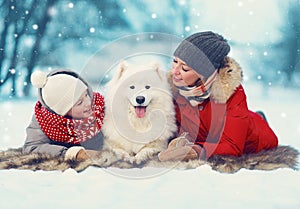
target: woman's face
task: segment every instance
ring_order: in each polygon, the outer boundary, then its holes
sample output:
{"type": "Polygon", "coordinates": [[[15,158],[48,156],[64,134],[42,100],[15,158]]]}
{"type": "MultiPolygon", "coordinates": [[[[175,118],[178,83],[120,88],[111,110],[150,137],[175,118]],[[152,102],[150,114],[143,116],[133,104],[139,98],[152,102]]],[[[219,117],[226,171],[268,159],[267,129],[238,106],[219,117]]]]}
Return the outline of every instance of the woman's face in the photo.
{"type": "Polygon", "coordinates": [[[81,96],[79,99],[72,108],[68,111],[66,115],[76,119],[79,119],[86,118],[92,115],[93,111],[92,110],[91,103],[91,99],[88,93],[88,91],[85,91],[81,96]]]}
{"type": "Polygon", "coordinates": [[[179,58],[174,56],[172,68],[173,82],[175,86],[193,86],[199,79],[200,78],[202,82],[204,81],[204,77],[203,76],[198,74],[190,67],[183,61],[179,58]]]}

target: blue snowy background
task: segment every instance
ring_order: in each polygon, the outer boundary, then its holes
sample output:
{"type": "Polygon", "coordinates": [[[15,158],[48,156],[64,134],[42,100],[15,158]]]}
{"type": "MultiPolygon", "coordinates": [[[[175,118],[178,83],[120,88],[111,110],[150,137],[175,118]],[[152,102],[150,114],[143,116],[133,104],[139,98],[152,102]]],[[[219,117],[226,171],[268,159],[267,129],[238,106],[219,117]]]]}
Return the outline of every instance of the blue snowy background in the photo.
{"type": "MultiPolygon", "coordinates": [[[[219,33],[229,40],[231,47],[230,55],[240,63],[244,72],[243,84],[247,93],[249,108],[253,110],[262,109],[266,114],[270,125],[278,136],[280,144],[293,146],[300,151],[300,73],[300,0],[226,0],[144,0],[138,1],[118,0],[0,0],[0,150],[23,146],[25,136],[25,130],[30,120],[36,98],[36,91],[31,86],[29,78],[32,72],[36,70],[50,71],[51,69],[64,67],[72,69],[80,73],[96,88],[108,81],[111,70],[120,60],[136,56],[144,62],[150,62],[155,57],[161,62],[165,71],[171,67],[173,50],[181,39],[198,31],[211,30],[219,33]],[[151,59],[145,55],[154,55],[151,59]]],[[[136,180],[124,178],[115,173],[137,173],[144,175],[152,168],[135,169],[118,171],[111,169],[89,168],[79,174],[73,170],[48,172],[40,171],[0,170],[0,209],[14,208],[115,208],[217,208],[244,209],[260,208],[267,209],[299,209],[300,177],[299,171],[288,169],[278,169],[274,171],[258,171],[242,170],[234,174],[222,174],[211,170],[209,166],[202,166],[192,170],[173,170],[158,176],[140,178],[136,180]]]]}
{"type": "MultiPolygon", "coordinates": [[[[104,48],[116,41],[132,34],[149,33],[163,33],[183,38],[195,32],[207,30],[218,32],[228,39],[232,47],[230,55],[237,59],[244,69],[245,81],[256,81],[265,86],[279,85],[285,87],[300,87],[299,75],[300,67],[300,6],[299,0],[265,0],[260,2],[256,0],[231,0],[224,3],[217,0],[171,0],[159,1],[155,0],[143,1],[111,0],[81,0],[77,1],[57,0],[0,0],[0,7],[0,86],[1,98],[31,96],[30,74],[37,69],[46,71],[58,67],[65,67],[80,71],[84,69],[90,72],[86,77],[92,82],[98,82],[106,71],[113,63],[104,63],[108,59],[114,57],[114,53],[121,51],[125,54],[130,52],[133,44],[128,42],[109,52],[99,53],[104,48]]],[[[155,47],[163,47],[166,42],[154,40],[148,40],[155,47]]]]}

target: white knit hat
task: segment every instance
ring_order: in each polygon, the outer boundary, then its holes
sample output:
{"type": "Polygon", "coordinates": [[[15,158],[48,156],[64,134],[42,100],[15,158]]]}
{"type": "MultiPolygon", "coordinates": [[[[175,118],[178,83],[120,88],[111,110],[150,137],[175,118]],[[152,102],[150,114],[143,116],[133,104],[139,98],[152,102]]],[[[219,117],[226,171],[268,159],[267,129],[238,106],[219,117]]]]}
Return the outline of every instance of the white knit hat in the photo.
{"type": "Polygon", "coordinates": [[[88,86],[78,78],[71,75],[63,71],[58,74],[51,75],[51,73],[47,75],[46,73],[39,71],[35,71],[31,76],[31,82],[34,87],[39,88],[40,92],[40,98],[41,102],[45,104],[46,106],[59,115],[63,116],[67,114],[67,113],[75,104],[79,99],[83,92],[87,90],[88,86]]]}

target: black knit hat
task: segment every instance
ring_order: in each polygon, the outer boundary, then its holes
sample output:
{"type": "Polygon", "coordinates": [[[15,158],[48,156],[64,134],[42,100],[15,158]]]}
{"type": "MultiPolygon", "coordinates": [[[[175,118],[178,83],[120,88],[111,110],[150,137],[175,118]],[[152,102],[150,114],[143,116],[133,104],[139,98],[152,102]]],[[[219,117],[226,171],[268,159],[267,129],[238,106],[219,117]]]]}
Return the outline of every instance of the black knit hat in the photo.
{"type": "Polygon", "coordinates": [[[182,41],[175,51],[174,55],[182,60],[189,66],[197,72],[205,77],[209,77],[214,71],[220,67],[221,63],[228,54],[230,50],[230,47],[226,40],[220,35],[209,31],[203,32],[196,33],[188,37],[182,41]]]}

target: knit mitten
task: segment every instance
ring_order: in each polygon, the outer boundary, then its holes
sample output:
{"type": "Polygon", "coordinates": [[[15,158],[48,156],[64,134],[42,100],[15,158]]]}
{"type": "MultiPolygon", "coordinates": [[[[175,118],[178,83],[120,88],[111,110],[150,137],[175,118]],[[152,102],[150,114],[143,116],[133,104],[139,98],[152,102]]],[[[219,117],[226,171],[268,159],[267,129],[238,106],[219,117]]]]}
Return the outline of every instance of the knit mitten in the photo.
{"type": "Polygon", "coordinates": [[[188,133],[185,132],[178,137],[172,140],[169,144],[167,149],[161,152],[158,156],[160,161],[184,161],[196,159],[200,159],[205,158],[205,149],[198,145],[196,145],[188,139],[188,133]]]}
{"type": "Polygon", "coordinates": [[[172,147],[160,152],[158,156],[160,161],[186,161],[190,160],[199,159],[200,157],[198,156],[202,155],[203,149],[198,145],[187,145],[183,146],[177,147],[172,147]]]}
{"type": "Polygon", "coordinates": [[[182,133],[179,137],[175,138],[169,143],[168,148],[176,147],[180,147],[184,146],[188,144],[192,144],[192,142],[190,142],[187,138],[188,133],[187,132],[183,132],[185,133],[182,133]]]}

